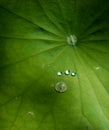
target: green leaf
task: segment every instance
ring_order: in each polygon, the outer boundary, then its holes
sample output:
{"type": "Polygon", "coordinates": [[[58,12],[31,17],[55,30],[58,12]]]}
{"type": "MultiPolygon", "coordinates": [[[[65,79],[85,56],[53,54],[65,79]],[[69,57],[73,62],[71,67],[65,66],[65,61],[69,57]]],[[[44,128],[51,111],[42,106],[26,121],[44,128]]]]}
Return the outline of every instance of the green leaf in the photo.
{"type": "Polygon", "coordinates": [[[109,130],[109,4],[108,0],[56,0],[4,0],[0,0],[0,130],[109,130]],[[64,84],[64,86],[55,86],[59,83],[64,84]],[[58,76],[57,72],[62,72],[62,75],[58,76]],[[69,74],[64,74],[67,69],[69,74]],[[72,71],[75,75],[71,76],[72,71]],[[65,86],[65,91],[63,90],[65,86]]]}

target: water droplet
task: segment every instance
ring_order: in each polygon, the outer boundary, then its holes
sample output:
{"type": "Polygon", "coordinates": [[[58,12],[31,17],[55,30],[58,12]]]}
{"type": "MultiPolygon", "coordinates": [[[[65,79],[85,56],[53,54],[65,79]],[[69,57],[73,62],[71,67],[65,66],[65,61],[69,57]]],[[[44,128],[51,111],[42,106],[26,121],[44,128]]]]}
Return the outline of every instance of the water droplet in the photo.
{"type": "Polygon", "coordinates": [[[72,72],[71,75],[72,76],[76,76],[76,72],[72,72]]]}
{"type": "Polygon", "coordinates": [[[31,112],[26,113],[29,115],[33,116],[34,114],[34,113],[30,111],[31,112]]]}
{"type": "Polygon", "coordinates": [[[99,70],[101,68],[98,66],[94,68],[97,70],[99,70]]]}
{"type": "Polygon", "coordinates": [[[67,37],[67,43],[70,45],[75,46],[77,42],[77,37],[75,35],[71,35],[67,37]]]}
{"type": "Polygon", "coordinates": [[[59,76],[62,76],[62,72],[57,72],[58,77],[59,76]]]}
{"type": "Polygon", "coordinates": [[[56,91],[60,93],[62,93],[66,91],[67,89],[67,87],[65,83],[61,81],[61,82],[56,83],[55,88],[56,91]]]}
{"type": "Polygon", "coordinates": [[[70,74],[70,70],[66,70],[65,73],[65,75],[69,75],[70,74]]]}

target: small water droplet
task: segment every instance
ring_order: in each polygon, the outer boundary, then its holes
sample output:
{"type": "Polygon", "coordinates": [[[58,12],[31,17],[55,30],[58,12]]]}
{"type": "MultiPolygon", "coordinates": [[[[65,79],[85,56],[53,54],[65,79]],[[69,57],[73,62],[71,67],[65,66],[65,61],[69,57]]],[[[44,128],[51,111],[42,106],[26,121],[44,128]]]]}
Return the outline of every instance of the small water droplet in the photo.
{"type": "Polygon", "coordinates": [[[75,46],[77,42],[77,37],[75,35],[71,35],[67,37],[67,43],[70,45],[75,46]]]}
{"type": "Polygon", "coordinates": [[[70,70],[66,70],[65,73],[65,75],[69,75],[70,74],[70,70]]]}
{"type": "Polygon", "coordinates": [[[72,72],[71,75],[72,76],[76,76],[76,72],[72,72]]]}
{"type": "Polygon", "coordinates": [[[98,66],[94,68],[97,70],[99,70],[101,68],[98,66]]]}
{"type": "Polygon", "coordinates": [[[34,114],[34,113],[30,111],[31,112],[26,113],[29,115],[33,116],[34,114]]]}
{"type": "Polygon", "coordinates": [[[67,87],[65,83],[61,81],[61,82],[56,83],[55,88],[56,91],[60,93],[62,93],[66,91],[67,89],[67,87]]]}
{"type": "Polygon", "coordinates": [[[57,72],[58,77],[59,76],[62,76],[62,72],[58,71],[60,72],[57,72]]]}

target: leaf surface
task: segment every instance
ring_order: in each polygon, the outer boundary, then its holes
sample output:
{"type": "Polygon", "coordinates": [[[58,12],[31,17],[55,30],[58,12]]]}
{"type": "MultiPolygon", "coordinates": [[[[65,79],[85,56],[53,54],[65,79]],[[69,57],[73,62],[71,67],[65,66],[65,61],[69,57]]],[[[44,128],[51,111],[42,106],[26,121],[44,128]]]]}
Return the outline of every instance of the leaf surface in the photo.
{"type": "Polygon", "coordinates": [[[61,0],[21,0],[0,0],[0,130],[68,130],[109,130],[109,4],[108,0],[105,1],[101,0],[61,0]],[[60,93],[56,92],[55,85],[59,82],[64,82],[67,87],[67,91],[60,93]],[[73,35],[77,36],[77,41],[76,45],[68,45],[68,38],[73,35]],[[65,70],[70,70],[70,75],[64,75],[65,70]],[[58,76],[56,72],[62,72],[62,76],[58,76]],[[76,72],[76,76],[71,76],[71,72],[76,72]]]}

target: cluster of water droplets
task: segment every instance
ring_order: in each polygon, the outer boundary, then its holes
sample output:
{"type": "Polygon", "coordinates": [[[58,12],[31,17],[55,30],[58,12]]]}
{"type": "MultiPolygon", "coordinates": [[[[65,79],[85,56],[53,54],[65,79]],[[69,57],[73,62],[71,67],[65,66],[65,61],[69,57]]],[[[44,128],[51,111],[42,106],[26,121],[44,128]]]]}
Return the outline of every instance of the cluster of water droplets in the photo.
{"type": "MultiPolygon", "coordinates": [[[[76,72],[74,71],[70,72],[70,70],[65,70],[64,73],[64,75],[70,75],[71,73],[71,76],[76,76],[76,72]]],[[[58,76],[62,76],[63,74],[63,72],[59,71],[57,73],[58,76]]]]}
{"type": "MultiPolygon", "coordinates": [[[[61,81],[59,83],[58,81],[55,85],[55,89],[57,92],[62,93],[66,91],[67,90],[67,86],[65,82],[61,81]]],[[[64,75],[70,75],[71,73],[71,76],[76,76],[76,72],[72,71],[74,72],[70,72],[70,70],[65,70],[64,73],[64,75]]],[[[59,71],[57,72],[57,76],[62,76],[63,74],[63,72],[59,71]]]]}
{"type": "MultiPolygon", "coordinates": [[[[58,81],[55,85],[55,90],[60,93],[62,93],[66,91],[67,91],[67,86],[65,82],[61,81],[59,83],[58,81]]],[[[67,37],[67,41],[68,45],[75,46],[77,42],[77,37],[74,35],[70,35],[67,37]]],[[[65,70],[64,72],[60,71],[57,72],[57,76],[62,76],[63,74],[66,75],[76,76],[76,72],[74,71],[71,72],[70,70],[65,70]]]]}

